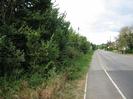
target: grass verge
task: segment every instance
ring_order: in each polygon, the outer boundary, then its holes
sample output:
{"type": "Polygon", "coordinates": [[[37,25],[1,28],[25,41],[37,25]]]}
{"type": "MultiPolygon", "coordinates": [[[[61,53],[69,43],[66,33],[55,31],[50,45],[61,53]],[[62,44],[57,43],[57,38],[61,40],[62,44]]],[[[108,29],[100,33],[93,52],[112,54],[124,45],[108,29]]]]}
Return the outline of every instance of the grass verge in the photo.
{"type": "Polygon", "coordinates": [[[78,68],[75,69],[78,69],[74,71],[72,67],[72,69],[69,77],[71,78],[68,80],[67,81],[62,89],[58,91],[55,95],[54,99],[83,99],[84,95],[84,90],[86,78],[86,73],[87,73],[89,68],[89,64],[90,64],[93,52],[89,53],[85,55],[83,55],[74,61],[74,65],[78,68]]]}
{"type": "Polygon", "coordinates": [[[56,74],[53,70],[52,75],[49,79],[46,80],[40,77],[42,76],[38,74],[31,75],[33,76],[29,79],[25,78],[21,80],[15,81],[11,81],[11,83],[7,82],[6,81],[7,80],[2,80],[0,81],[5,81],[4,85],[5,86],[1,86],[0,91],[0,99],[83,99],[84,92],[85,78],[86,73],[87,73],[93,52],[88,52],[88,53],[84,55],[84,54],[79,57],[72,60],[72,64],[73,63],[68,70],[65,71],[67,72],[61,72],[60,74],[56,74]],[[36,85],[36,83],[40,83],[36,85]]]}

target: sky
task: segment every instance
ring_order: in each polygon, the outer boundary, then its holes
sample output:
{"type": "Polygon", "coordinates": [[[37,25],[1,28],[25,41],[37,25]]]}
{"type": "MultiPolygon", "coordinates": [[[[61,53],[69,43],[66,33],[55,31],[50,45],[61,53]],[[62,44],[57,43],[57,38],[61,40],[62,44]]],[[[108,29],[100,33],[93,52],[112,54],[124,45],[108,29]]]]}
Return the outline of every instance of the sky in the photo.
{"type": "Polygon", "coordinates": [[[127,26],[133,25],[133,0],[53,0],[53,1],[58,8],[60,8],[59,11],[60,13],[64,13],[64,11],[67,15],[66,16],[66,20],[70,22],[75,31],[84,36],[86,36],[89,41],[95,44],[100,44],[105,43],[110,40],[113,41],[114,41],[117,36],[118,36],[119,32],[122,27],[127,26]],[[78,32],[78,28],[79,26],[79,30],[78,32]]]}

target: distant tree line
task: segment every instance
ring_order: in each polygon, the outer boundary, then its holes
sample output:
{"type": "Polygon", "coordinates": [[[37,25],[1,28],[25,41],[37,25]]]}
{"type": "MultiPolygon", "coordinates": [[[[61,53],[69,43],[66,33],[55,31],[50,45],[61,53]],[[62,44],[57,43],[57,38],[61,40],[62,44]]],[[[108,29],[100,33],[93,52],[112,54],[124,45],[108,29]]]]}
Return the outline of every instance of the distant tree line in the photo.
{"type": "Polygon", "coordinates": [[[6,77],[14,76],[17,78],[21,78],[21,76],[25,75],[29,75],[29,76],[35,73],[41,74],[42,77],[46,77],[46,78],[50,75],[49,71],[54,69],[57,72],[62,71],[72,65],[71,60],[76,58],[80,56],[82,54],[86,54],[91,48],[91,43],[87,41],[86,37],[81,36],[74,31],[70,26],[70,22],[66,21],[65,20],[65,14],[60,14],[57,7],[56,9],[51,2],[51,0],[1,0],[0,3],[0,77],[3,77],[8,76],[6,77]]]}
{"type": "Polygon", "coordinates": [[[123,51],[127,53],[133,53],[133,27],[125,26],[127,27],[123,27],[120,31],[120,33],[117,39],[116,40],[116,44],[118,48],[118,50],[123,52],[123,51]]]}
{"type": "Polygon", "coordinates": [[[121,28],[119,32],[119,35],[117,36],[115,41],[113,42],[109,41],[105,44],[102,44],[98,46],[99,48],[111,51],[118,51],[122,53],[133,53],[133,26],[126,26],[122,28],[121,28]]]}

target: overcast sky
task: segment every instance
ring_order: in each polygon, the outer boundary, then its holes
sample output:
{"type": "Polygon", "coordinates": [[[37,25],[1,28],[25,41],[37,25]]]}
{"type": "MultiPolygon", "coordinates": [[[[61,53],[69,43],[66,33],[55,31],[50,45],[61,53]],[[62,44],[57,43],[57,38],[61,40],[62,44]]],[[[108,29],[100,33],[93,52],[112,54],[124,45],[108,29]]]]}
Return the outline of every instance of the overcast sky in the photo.
{"type": "Polygon", "coordinates": [[[133,23],[133,0],[56,0],[56,3],[60,9],[60,13],[66,12],[67,13],[66,20],[70,21],[73,28],[77,31],[78,27],[80,28],[79,33],[87,37],[87,39],[93,43],[97,44],[106,43],[110,38],[111,37],[112,42],[114,39],[118,34],[121,27],[122,28],[123,26],[132,25],[133,23]]]}

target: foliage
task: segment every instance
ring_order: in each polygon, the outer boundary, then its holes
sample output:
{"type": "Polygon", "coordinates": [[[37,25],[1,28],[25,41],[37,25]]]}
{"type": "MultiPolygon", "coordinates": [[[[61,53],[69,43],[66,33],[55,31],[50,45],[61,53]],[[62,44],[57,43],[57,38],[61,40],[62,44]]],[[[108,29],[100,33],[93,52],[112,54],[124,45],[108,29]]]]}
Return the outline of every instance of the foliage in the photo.
{"type": "Polygon", "coordinates": [[[18,72],[22,70],[18,70],[21,68],[21,62],[25,61],[24,58],[24,53],[17,49],[16,48],[13,44],[6,36],[5,34],[5,36],[1,36],[0,41],[0,72],[1,76],[8,75],[12,75],[10,74],[15,75],[17,74],[15,73],[20,73],[18,72]]]}
{"type": "MultiPolygon", "coordinates": [[[[75,32],[71,27],[70,29],[70,22],[65,21],[65,14],[59,14],[58,9],[58,8],[53,7],[53,5],[50,0],[4,0],[0,1],[0,79],[7,82],[7,83],[11,81],[28,80],[33,86],[43,81],[43,79],[47,79],[51,76],[52,72],[53,71],[57,73],[59,73],[63,71],[70,70],[70,68],[76,68],[73,64],[73,60],[88,52],[91,48],[92,44],[89,43],[85,37],[81,36],[75,32]]],[[[1,81],[0,85],[1,86],[5,83],[1,81]]]]}
{"type": "Polygon", "coordinates": [[[133,27],[123,27],[121,30],[119,35],[116,41],[116,42],[118,46],[118,50],[123,51],[129,52],[129,53],[133,52],[133,30],[132,32],[133,27]]]}

